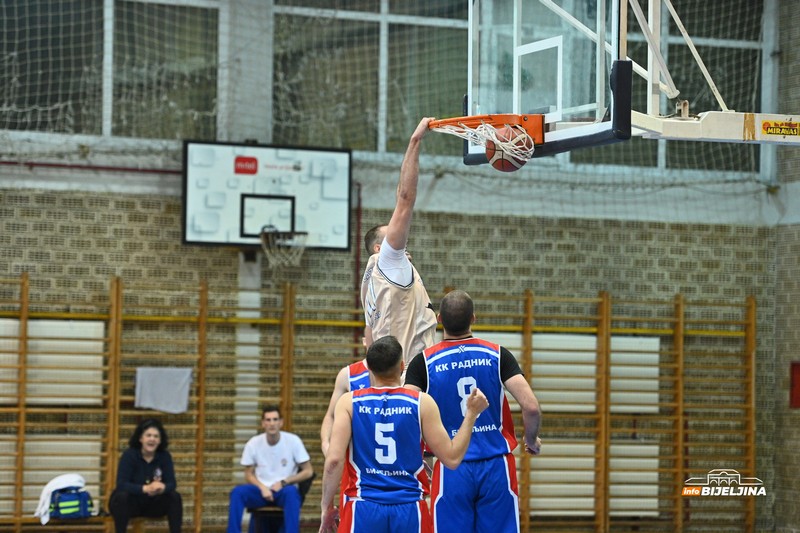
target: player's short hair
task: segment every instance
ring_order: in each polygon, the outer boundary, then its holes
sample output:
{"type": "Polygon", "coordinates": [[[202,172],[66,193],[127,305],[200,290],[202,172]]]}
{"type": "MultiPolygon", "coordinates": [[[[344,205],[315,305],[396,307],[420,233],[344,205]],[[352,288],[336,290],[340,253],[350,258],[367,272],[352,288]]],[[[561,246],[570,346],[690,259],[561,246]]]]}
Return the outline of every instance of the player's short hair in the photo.
{"type": "Polygon", "coordinates": [[[381,243],[383,241],[385,234],[384,228],[387,226],[384,224],[375,226],[366,232],[364,239],[364,244],[368,254],[372,255],[374,246],[381,243]]]}
{"type": "Polygon", "coordinates": [[[386,336],[377,340],[368,348],[366,356],[366,363],[369,370],[377,376],[383,378],[390,377],[395,369],[400,363],[402,359],[402,347],[398,341],[394,336],[386,336]]]}
{"type": "Polygon", "coordinates": [[[439,311],[443,327],[446,332],[452,335],[460,335],[468,333],[471,327],[472,317],[474,313],[474,304],[469,294],[462,290],[453,290],[445,295],[441,301],[439,311]]]}

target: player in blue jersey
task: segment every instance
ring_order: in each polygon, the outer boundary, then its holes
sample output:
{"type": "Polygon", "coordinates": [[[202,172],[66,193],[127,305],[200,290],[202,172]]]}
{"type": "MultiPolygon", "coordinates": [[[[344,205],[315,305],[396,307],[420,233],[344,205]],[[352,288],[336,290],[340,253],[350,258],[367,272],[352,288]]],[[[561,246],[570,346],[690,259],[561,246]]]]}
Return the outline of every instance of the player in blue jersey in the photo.
{"type": "Polygon", "coordinates": [[[406,376],[405,387],[428,392],[439,406],[443,422],[449,433],[458,430],[464,416],[465,401],[476,386],[485,393],[490,404],[475,426],[471,442],[461,465],[455,470],[445,469],[438,461],[434,467],[431,501],[435,531],[466,533],[519,533],[519,508],[515,460],[512,451],[518,446],[505,390],[509,391],[521,408],[524,425],[524,443],[527,452],[537,456],[541,445],[539,434],[541,412],[538,401],[512,354],[501,346],[472,336],[471,327],[475,320],[473,301],[465,291],[456,290],[447,294],[441,302],[439,315],[444,331],[443,341],[425,350],[411,361],[406,376]]]}
{"type": "Polygon", "coordinates": [[[372,375],[372,386],[344,394],[336,404],[333,428],[325,464],[323,481],[321,533],[336,531],[334,521],[337,514],[333,502],[344,468],[349,470],[349,484],[345,491],[346,502],[337,531],[356,533],[428,533],[432,531],[431,519],[425,499],[428,489],[428,479],[423,466],[423,440],[444,465],[451,469],[457,467],[466,452],[477,416],[489,406],[486,397],[476,387],[465,400],[465,415],[453,440],[442,424],[438,407],[428,394],[403,388],[400,383],[403,367],[401,346],[395,337],[387,336],[375,341],[367,351],[367,363],[372,375]]]}

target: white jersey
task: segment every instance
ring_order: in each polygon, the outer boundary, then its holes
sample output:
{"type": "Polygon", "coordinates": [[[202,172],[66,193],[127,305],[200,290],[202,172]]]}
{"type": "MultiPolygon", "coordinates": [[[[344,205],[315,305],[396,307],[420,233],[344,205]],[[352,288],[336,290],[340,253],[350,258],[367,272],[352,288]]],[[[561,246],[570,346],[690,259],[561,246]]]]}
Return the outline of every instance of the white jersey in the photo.
{"type": "Polygon", "coordinates": [[[251,438],[246,444],[242,454],[240,464],[244,466],[255,466],[255,475],[265,486],[270,486],[298,472],[298,465],[311,459],[301,439],[295,434],[281,431],[279,441],[273,446],[268,443],[264,432],[251,438]]]}
{"type": "Polygon", "coordinates": [[[362,282],[361,299],[365,314],[365,324],[371,328],[373,341],[389,335],[395,336],[403,348],[403,358],[406,364],[418,353],[433,344],[437,320],[426,289],[416,269],[411,265],[412,278],[408,285],[400,285],[390,280],[380,268],[378,264],[379,254],[373,254],[369,259],[362,282]]]}

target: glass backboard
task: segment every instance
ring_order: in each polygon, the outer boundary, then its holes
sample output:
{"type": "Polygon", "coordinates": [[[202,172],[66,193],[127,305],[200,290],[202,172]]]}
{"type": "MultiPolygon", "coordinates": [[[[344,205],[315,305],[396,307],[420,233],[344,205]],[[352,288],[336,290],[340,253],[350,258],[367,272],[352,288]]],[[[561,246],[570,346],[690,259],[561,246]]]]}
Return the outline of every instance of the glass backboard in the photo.
{"type": "MultiPolygon", "coordinates": [[[[522,114],[540,113],[545,115],[545,144],[535,150],[534,157],[554,154],[580,147],[611,143],[630,138],[630,62],[621,60],[620,40],[621,12],[618,0],[473,0],[470,5],[469,84],[465,105],[465,115],[476,115],[508,113],[522,114]]],[[[467,164],[485,163],[484,147],[467,144],[465,158],[467,164]]]]}

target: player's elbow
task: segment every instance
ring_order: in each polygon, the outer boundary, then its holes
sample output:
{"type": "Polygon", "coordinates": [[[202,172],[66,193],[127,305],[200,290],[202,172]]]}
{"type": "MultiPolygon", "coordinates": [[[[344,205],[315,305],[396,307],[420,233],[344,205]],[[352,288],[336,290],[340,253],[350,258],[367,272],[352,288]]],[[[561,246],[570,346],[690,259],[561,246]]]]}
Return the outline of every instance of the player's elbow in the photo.
{"type": "Polygon", "coordinates": [[[526,416],[531,417],[537,417],[537,418],[541,416],[541,408],[539,402],[535,396],[531,395],[532,396],[528,399],[520,406],[522,411],[526,416]]]}
{"type": "Polygon", "coordinates": [[[398,200],[402,200],[408,202],[413,202],[416,197],[416,191],[409,187],[399,186],[396,192],[396,196],[398,200]]]}
{"type": "Polygon", "coordinates": [[[343,458],[336,456],[330,455],[326,457],[324,467],[324,475],[332,475],[336,473],[336,471],[342,468],[343,462],[343,458]]]}
{"type": "Polygon", "coordinates": [[[454,470],[460,465],[463,459],[464,454],[460,454],[458,455],[447,455],[437,456],[437,460],[441,462],[446,467],[449,469],[454,470]]]}
{"type": "Polygon", "coordinates": [[[463,458],[452,459],[448,460],[442,460],[441,458],[437,458],[444,464],[444,466],[451,470],[455,470],[461,463],[463,458]]]}
{"type": "Polygon", "coordinates": [[[403,189],[398,189],[396,197],[396,205],[395,212],[401,214],[405,217],[409,216],[415,204],[416,198],[415,192],[405,188],[403,189]]]}

